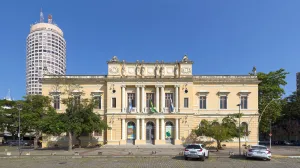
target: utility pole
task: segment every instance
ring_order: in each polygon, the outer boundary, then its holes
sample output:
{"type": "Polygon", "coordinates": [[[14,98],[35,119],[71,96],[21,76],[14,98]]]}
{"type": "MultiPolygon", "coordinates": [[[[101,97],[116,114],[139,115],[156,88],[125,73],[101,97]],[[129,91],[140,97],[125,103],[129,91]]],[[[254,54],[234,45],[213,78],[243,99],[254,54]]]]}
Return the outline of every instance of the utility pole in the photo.
{"type": "Polygon", "coordinates": [[[271,144],[272,140],[271,136],[272,138],[272,127],[271,126],[272,120],[270,118],[270,131],[269,135],[270,139],[269,137],[270,141],[269,144],[270,142],[270,150],[271,148],[271,144]]]}
{"type": "Polygon", "coordinates": [[[21,105],[18,105],[17,109],[18,108],[19,115],[18,113],[18,140],[19,140],[18,144],[19,156],[21,155],[20,141],[20,124],[21,120],[20,119],[20,115],[21,105]]]}
{"type": "Polygon", "coordinates": [[[239,155],[241,155],[241,146],[240,137],[241,133],[240,126],[240,116],[241,118],[240,112],[240,108],[241,104],[237,104],[237,105],[239,108],[239,117],[238,115],[239,121],[239,127],[238,131],[239,135],[239,155]]]}

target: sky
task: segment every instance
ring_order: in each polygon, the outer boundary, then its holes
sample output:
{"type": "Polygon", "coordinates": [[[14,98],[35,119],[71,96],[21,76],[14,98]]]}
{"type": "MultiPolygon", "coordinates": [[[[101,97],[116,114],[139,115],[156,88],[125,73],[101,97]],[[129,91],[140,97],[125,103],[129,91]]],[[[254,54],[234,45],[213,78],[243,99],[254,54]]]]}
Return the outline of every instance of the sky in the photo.
{"type": "Polygon", "coordinates": [[[300,71],[299,63],[300,59],[300,0],[294,0],[285,1],[279,0],[192,0],[151,0],[146,1],[136,0],[111,0],[107,1],[91,0],[64,1],[60,0],[7,0],[0,2],[0,54],[1,58],[0,65],[0,98],[5,97],[10,88],[13,99],[21,99],[26,93],[25,89],[26,85],[26,39],[30,29],[30,25],[38,21],[41,7],[46,19],[48,14],[52,14],[54,22],[63,30],[65,39],[67,43],[67,74],[107,74],[107,68],[106,61],[111,59],[115,54],[120,60],[132,61],[141,60],[148,61],[165,60],[163,62],[181,60],[184,54],[194,61],[193,74],[198,75],[239,75],[248,74],[255,65],[258,72],[269,72],[283,68],[290,73],[287,77],[288,84],[284,87],[287,95],[296,90],[296,72],[300,71]]]}

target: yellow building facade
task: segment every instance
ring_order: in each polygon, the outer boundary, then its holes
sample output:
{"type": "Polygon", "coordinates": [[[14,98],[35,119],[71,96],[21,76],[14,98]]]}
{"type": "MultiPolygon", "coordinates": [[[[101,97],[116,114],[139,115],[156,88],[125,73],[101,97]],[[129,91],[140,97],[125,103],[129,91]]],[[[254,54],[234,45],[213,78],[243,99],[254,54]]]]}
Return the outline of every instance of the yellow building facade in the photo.
{"type": "MultiPolygon", "coordinates": [[[[132,145],[152,144],[156,145],[169,144],[178,145],[188,143],[193,129],[197,129],[202,119],[211,121],[216,120],[220,121],[229,114],[234,114],[240,111],[243,115],[240,122],[246,126],[250,133],[249,135],[241,138],[241,143],[253,144],[257,144],[258,140],[258,86],[259,82],[256,75],[193,75],[192,71],[194,63],[185,55],[181,61],[171,62],[156,61],[151,63],[142,61],[132,62],[119,61],[115,55],[108,63],[108,75],[67,75],[63,76],[49,75],[44,76],[42,89],[43,95],[52,97],[54,106],[58,112],[64,112],[66,107],[60,103],[63,98],[66,98],[66,90],[73,95],[78,97],[78,100],[83,99],[97,98],[98,103],[95,112],[99,114],[107,123],[111,129],[101,133],[94,133],[85,139],[90,144],[99,143],[118,145],[134,144],[132,145]]],[[[56,138],[47,138],[42,140],[49,146],[55,144],[56,138]]],[[[238,146],[238,138],[224,143],[227,146],[238,146]]],[[[213,139],[202,136],[197,138],[200,141],[213,141],[213,139]]]]}

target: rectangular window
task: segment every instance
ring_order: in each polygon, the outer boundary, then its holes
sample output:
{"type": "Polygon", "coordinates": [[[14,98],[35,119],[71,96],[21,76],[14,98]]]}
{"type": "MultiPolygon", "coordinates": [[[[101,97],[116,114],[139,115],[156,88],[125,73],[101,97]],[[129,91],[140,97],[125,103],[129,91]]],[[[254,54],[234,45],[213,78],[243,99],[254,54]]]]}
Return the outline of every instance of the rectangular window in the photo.
{"type": "Polygon", "coordinates": [[[200,109],[206,109],[206,96],[200,96],[200,106],[199,104],[200,109]]]}
{"type": "Polygon", "coordinates": [[[102,102],[102,97],[100,96],[96,96],[95,99],[95,108],[97,109],[101,109],[102,108],[101,105],[102,107],[102,103],[101,100],[102,102]]]}
{"type": "Polygon", "coordinates": [[[173,93],[165,93],[165,107],[170,108],[170,106],[172,103],[174,107],[173,99],[174,101],[173,97],[173,93]]]}
{"type": "Polygon", "coordinates": [[[247,109],[248,107],[248,97],[246,96],[241,96],[241,109],[247,109]]]}
{"type": "Polygon", "coordinates": [[[220,109],[227,109],[227,96],[221,96],[220,99],[220,109]]]}
{"type": "Polygon", "coordinates": [[[60,109],[60,96],[54,96],[54,108],[56,109],[60,109]]]}
{"type": "Polygon", "coordinates": [[[128,106],[129,108],[131,103],[131,107],[136,107],[135,104],[135,93],[128,93],[127,96],[128,104],[128,106]]]}
{"type": "Polygon", "coordinates": [[[153,107],[151,105],[151,101],[154,107],[155,101],[154,97],[155,99],[154,94],[154,93],[146,93],[146,107],[153,107]]]}
{"type": "Polygon", "coordinates": [[[188,102],[189,104],[188,98],[184,98],[184,108],[188,108],[188,102]]]}
{"type": "Polygon", "coordinates": [[[80,100],[81,96],[78,96],[78,95],[74,97],[75,105],[80,105],[80,100]]]}
{"type": "Polygon", "coordinates": [[[112,98],[112,108],[116,108],[116,98],[112,98]]]}

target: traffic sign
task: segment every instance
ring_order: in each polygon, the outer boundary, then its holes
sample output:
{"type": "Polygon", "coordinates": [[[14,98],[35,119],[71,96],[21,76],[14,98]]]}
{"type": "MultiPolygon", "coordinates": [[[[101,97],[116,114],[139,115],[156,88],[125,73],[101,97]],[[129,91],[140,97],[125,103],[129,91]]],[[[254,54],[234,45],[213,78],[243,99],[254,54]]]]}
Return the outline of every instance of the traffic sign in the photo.
{"type": "Polygon", "coordinates": [[[270,133],[269,135],[271,138],[272,134],[272,133],[270,133]]]}

